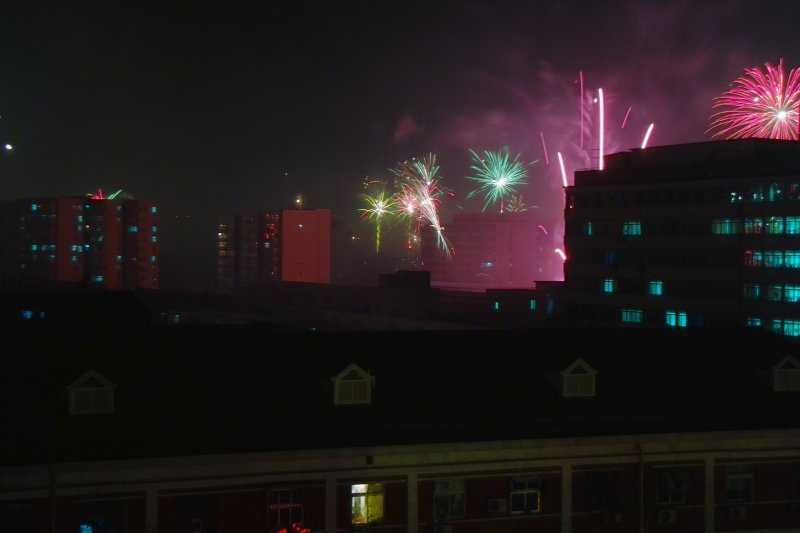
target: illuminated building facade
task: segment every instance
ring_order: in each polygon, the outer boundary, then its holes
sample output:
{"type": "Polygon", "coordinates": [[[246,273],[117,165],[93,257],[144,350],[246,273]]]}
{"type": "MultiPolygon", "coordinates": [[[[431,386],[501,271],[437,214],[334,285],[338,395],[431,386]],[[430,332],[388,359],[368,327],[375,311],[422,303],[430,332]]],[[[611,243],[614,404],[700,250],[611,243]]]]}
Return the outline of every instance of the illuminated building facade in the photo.
{"type": "Polygon", "coordinates": [[[156,289],[159,285],[158,209],[153,202],[133,199],[113,200],[76,197],[72,198],[34,198],[2,203],[4,242],[2,286],[7,288],[26,287],[46,288],[61,285],[77,285],[115,290],[128,290],[138,288],[156,289]]]}
{"type": "Polygon", "coordinates": [[[511,213],[485,213],[455,213],[450,223],[444,225],[444,234],[452,246],[453,253],[449,257],[440,250],[432,228],[426,228],[421,245],[422,268],[431,272],[431,280],[434,285],[444,285],[486,287],[533,287],[534,281],[561,279],[561,259],[554,254],[553,234],[560,230],[553,221],[544,221],[531,212],[511,213]]]}
{"type": "Polygon", "coordinates": [[[566,188],[565,241],[566,246],[564,312],[567,319],[595,323],[677,327],[742,325],[763,327],[792,337],[800,334],[800,143],[757,138],[637,149],[607,156],[605,170],[576,171],[574,186],[566,188]]]}
{"type": "Polygon", "coordinates": [[[301,210],[290,210],[222,215],[219,219],[218,230],[218,267],[217,272],[218,288],[223,291],[231,290],[266,281],[285,281],[319,283],[330,283],[331,269],[331,218],[329,209],[301,210]]]}

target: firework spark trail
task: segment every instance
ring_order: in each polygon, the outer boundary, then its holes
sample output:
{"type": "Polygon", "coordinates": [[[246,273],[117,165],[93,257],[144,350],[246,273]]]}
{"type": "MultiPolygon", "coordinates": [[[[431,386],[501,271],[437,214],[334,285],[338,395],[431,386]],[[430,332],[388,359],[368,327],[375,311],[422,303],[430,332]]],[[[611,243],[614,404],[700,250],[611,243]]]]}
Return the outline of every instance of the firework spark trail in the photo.
{"type": "Polygon", "coordinates": [[[620,129],[624,129],[630,114],[632,110],[632,106],[629,106],[625,115],[620,129]]]}
{"type": "Polygon", "coordinates": [[[557,152],[557,155],[559,162],[560,169],[564,187],[568,186],[567,176],[565,170],[563,159],[561,152],[557,152]]]}
{"type": "Polygon", "coordinates": [[[642,149],[645,149],[650,136],[652,132],[654,127],[654,123],[651,123],[648,128],[643,139],[641,146],[642,149]]]}
{"type": "Polygon", "coordinates": [[[579,70],[580,88],[580,93],[579,97],[580,103],[579,102],[580,110],[580,149],[583,150],[584,120],[584,112],[583,108],[584,104],[584,89],[583,72],[579,70]]]}
{"type": "Polygon", "coordinates": [[[784,64],[782,58],[776,68],[765,62],[766,73],[757,68],[745,69],[745,75],[735,80],[734,87],[715,98],[713,108],[718,110],[711,115],[709,128],[705,131],[712,139],[763,138],[790,140],[800,139],[798,128],[800,124],[800,69],[791,69],[787,79],[784,73],[784,64]]]}
{"type": "Polygon", "coordinates": [[[546,165],[549,165],[549,158],[544,136],[543,132],[540,132],[540,136],[544,154],[546,165]]]}
{"type": "Polygon", "coordinates": [[[565,252],[559,248],[555,248],[554,253],[556,253],[560,255],[562,259],[562,260],[566,261],[567,258],[565,252]]]}
{"type": "Polygon", "coordinates": [[[470,192],[467,199],[479,194],[484,194],[485,200],[483,211],[492,203],[500,201],[500,212],[503,213],[503,201],[506,196],[516,194],[515,186],[526,185],[527,172],[524,164],[519,160],[519,154],[511,162],[509,153],[507,149],[503,149],[496,152],[484,151],[484,157],[479,156],[476,152],[470,149],[474,163],[471,168],[475,174],[466,178],[479,183],[479,188],[470,192]]]}
{"type": "Polygon", "coordinates": [[[599,108],[599,170],[604,170],[604,152],[603,154],[604,146],[604,107],[603,88],[598,88],[599,108]]]}
{"type": "Polygon", "coordinates": [[[391,217],[393,213],[395,199],[390,196],[388,198],[384,185],[372,195],[365,193],[359,195],[367,204],[366,208],[359,209],[361,216],[375,224],[376,238],[376,255],[380,253],[381,233],[381,228],[384,217],[391,217]]]}

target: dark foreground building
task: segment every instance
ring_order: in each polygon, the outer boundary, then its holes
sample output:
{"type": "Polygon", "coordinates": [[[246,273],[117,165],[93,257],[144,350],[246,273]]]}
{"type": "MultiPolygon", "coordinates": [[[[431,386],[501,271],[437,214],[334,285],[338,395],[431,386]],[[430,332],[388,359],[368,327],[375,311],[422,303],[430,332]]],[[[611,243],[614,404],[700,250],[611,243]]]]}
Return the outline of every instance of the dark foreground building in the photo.
{"type": "Polygon", "coordinates": [[[385,332],[314,333],[278,331],[255,326],[142,328],[135,333],[7,335],[0,396],[0,525],[13,532],[136,533],[276,532],[297,523],[314,532],[377,531],[389,533],[568,532],[593,531],[626,532],[798,531],[800,524],[800,346],[795,339],[756,329],[552,329],[531,331],[385,332]]]}

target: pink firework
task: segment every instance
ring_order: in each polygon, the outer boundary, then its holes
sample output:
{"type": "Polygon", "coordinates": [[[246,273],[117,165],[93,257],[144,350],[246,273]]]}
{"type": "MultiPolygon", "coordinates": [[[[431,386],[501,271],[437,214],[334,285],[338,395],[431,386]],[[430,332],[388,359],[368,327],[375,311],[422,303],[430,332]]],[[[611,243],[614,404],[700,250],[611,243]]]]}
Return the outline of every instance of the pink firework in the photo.
{"type": "Polygon", "coordinates": [[[790,140],[799,140],[798,132],[800,105],[800,70],[792,68],[787,78],[784,73],[783,58],[777,67],[766,64],[766,73],[757,68],[745,69],[745,75],[735,81],[733,88],[714,99],[713,108],[720,109],[712,115],[710,125],[706,133],[713,139],[762,138],[790,140]]]}

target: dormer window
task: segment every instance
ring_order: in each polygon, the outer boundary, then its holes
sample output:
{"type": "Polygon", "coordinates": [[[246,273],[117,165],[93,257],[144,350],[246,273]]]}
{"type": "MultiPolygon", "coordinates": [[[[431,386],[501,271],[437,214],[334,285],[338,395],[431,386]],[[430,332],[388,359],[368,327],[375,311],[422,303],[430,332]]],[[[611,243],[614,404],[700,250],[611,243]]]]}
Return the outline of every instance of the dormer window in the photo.
{"type": "Polygon", "coordinates": [[[800,363],[792,355],[787,355],[776,364],[773,368],[773,390],[777,392],[788,391],[800,391],[800,363]]]}
{"type": "Polygon", "coordinates": [[[70,415],[82,415],[105,414],[114,413],[114,390],[116,385],[111,382],[94,370],[89,370],[67,387],[69,402],[70,415]]]}
{"type": "Polygon", "coordinates": [[[562,381],[562,397],[594,397],[596,393],[596,376],[598,372],[589,365],[583,359],[579,358],[569,365],[565,370],[561,371],[562,381]]]}
{"type": "Polygon", "coordinates": [[[334,403],[338,405],[371,404],[371,390],[375,383],[375,378],[354,363],[351,364],[331,380],[334,381],[334,403]]]}

